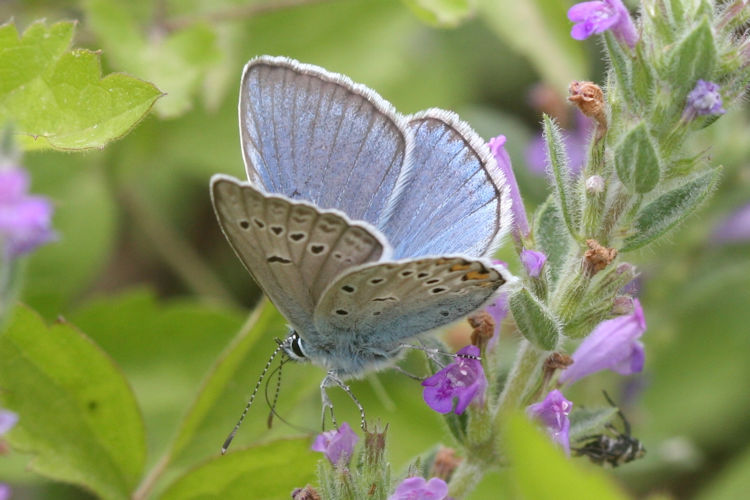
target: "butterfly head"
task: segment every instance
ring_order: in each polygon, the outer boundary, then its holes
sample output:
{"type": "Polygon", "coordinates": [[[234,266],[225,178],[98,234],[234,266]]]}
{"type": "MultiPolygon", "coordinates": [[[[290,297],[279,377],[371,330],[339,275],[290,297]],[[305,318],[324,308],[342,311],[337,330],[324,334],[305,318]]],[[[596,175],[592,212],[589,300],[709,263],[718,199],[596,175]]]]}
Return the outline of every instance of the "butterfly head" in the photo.
{"type": "Polygon", "coordinates": [[[288,336],[283,341],[277,340],[281,348],[288,357],[294,361],[301,362],[310,361],[303,346],[303,340],[295,330],[291,330],[288,336]]]}

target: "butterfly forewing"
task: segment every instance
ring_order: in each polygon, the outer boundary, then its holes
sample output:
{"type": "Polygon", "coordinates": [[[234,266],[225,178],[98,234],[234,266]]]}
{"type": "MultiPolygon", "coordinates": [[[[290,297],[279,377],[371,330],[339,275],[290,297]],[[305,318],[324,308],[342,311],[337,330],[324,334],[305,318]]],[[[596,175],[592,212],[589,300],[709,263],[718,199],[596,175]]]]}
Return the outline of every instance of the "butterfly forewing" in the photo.
{"type": "Polygon", "coordinates": [[[406,174],[411,147],[411,137],[405,132],[406,122],[387,102],[367,87],[353,83],[348,78],[311,65],[306,65],[284,58],[266,57],[256,58],[246,66],[241,85],[240,104],[240,125],[245,162],[250,180],[266,191],[283,195],[293,199],[304,199],[322,208],[334,208],[342,211],[352,218],[378,225],[385,215],[395,188],[406,174]]]}
{"type": "Polygon", "coordinates": [[[351,267],[389,256],[390,251],[388,244],[375,228],[349,221],[343,214],[321,210],[311,204],[290,200],[285,197],[265,194],[250,185],[225,176],[214,176],[212,180],[212,200],[221,228],[235,251],[259,285],[285,317],[302,333],[312,330],[313,310],[323,291],[339,274],[351,267]]]}
{"type": "MultiPolygon", "coordinates": [[[[316,330],[320,336],[331,336],[346,335],[363,345],[374,345],[378,343],[387,346],[459,319],[487,302],[498,288],[506,281],[500,271],[482,260],[473,260],[460,257],[440,257],[364,265],[340,276],[328,288],[315,308],[314,319],[316,330]]],[[[321,343],[328,343],[330,339],[320,338],[321,343]]]]}
{"type": "Polygon", "coordinates": [[[492,254],[502,236],[500,229],[505,226],[510,215],[509,196],[504,191],[505,182],[488,148],[470,127],[461,121],[452,113],[441,110],[429,110],[413,116],[409,119],[409,127],[415,138],[413,157],[414,170],[406,188],[397,203],[393,215],[383,229],[394,246],[394,258],[430,255],[461,254],[477,257],[492,254]]]}

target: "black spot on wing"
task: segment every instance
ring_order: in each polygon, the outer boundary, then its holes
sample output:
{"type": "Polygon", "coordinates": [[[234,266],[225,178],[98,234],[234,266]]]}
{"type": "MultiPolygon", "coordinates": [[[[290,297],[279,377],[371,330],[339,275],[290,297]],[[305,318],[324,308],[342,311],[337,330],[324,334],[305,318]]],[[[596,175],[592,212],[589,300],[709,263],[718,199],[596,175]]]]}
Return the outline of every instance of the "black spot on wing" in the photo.
{"type": "Polygon", "coordinates": [[[280,256],[274,255],[268,258],[267,257],[267,262],[271,263],[290,264],[291,260],[280,256]]]}

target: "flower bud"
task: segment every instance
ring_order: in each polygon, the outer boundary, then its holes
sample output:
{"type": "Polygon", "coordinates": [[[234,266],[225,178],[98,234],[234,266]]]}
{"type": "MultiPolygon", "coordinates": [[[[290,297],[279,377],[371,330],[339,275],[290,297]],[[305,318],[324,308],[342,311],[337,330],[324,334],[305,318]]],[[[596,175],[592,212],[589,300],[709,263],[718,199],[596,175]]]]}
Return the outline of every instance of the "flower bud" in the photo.
{"type": "Polygon", "coordinates": [[[597,132],[597,139],[602,138],[608,129],[605,104],[603,93],[600,87],[592,82],[585,81],[581,82],[577,81],[573,81],[569,87],[569,95],[568,100],[576,105],[584,115],[594,119],[598,125],[597,132]]]}
{"type": "Polygon", "coordinates": [[[686,104],[683,114],[683,119],[690,120],[697,116],[714,115],[721,115],[727,111],[723,108],[723,103],[719,85],[712,82],[699,79],[692,91],[687,95],[686,104]]]}
{"type": "Polygon", "coordinates": [[[307,485],[303,488],[297,488],[292,492],[291,496],[293,500],[322,500],[320,495],[311,485],[307,485]]]}
{"type": "Polygon", "coordinates": [[[495,332],[495,322],[493,316],[485,310],[482,310],[468,317],[467,320],[472,327],[471,340],[472,345],[479,347],[481,352],[485,351],[490,341],[493,337],[495,332]]]}
{"type": "Polygon", "coordinates": [[[436,454],[435,459],[430,472],[430,476],[437,477],[446,481],[449,481],[454,471],[462,461],[461,457],[456,456],[454,449],[447,447],[441,447],[436,454]]]}
{"type": "Polygon", "coordinates": [[[585,187],[587,194],[592,195],[596,195],[601,194],[604,190],[605,186],[605,182],[602,176],[598,175],[594,175],[587,178],[585,182],[585,187]]]}
{"type": "Polygon", "coordinates": [[[634,310],[634,298],[626,295],[624,296],[619,296],[615,297],[612,308],[612,313],[617,316],[624,315],[632,314],[634,310]]]}
{"type": "Polygon", "coordinates": [[[529,276],[533,278],[539,277],[542,269],[548,257],[542,252],[524,249],[520,255],[520,259],[529,276]]]}
{"type": "Polygon", "coordinates": [[[354,447],[359,438],[350,427],[348,423],[344,422],[338,429],[324,432],[317,436],[311,448],[314,451],[323,452],[333,466],[341,464],[346,466],[349,462],[353,453],[354,447]]]}
{"type": "Polygon", "coordinates": [[[584,269],[589,275],[593,275],[604,269],[608,265],[616,258],[618,253],[616,249],[612,248],[608,248],[603,246],[593,239],[589,239],[585,241],[589,249],[584,253],[583,264],[584,269]]]}

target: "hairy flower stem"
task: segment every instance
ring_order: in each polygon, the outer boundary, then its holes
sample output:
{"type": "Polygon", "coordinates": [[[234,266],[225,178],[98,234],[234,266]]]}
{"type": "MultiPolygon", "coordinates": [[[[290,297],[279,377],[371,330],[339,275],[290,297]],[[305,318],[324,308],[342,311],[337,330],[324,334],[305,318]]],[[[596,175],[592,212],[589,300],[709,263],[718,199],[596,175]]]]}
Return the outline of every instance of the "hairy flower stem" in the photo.
{"type": "Polygon", "coordinates": [[[585,294],[591,281],[591,277],[585,270],[581,269],[581,265],[580,256],[569,261],[567,274],[561,278],[561,282],[550,301],[550,305],[564,326],[573,317],[574,317],[580,306],[581,300],[585,294]]]}
{"type": "Polygon", "coordinates": [[[546,353],[546,352],[537,348],[526,340],[523,340],[516,357],[516,361],[507,380],[499,399],[495,414],[495,430],[500,429],[508,413],[519,408],[524,394],[528,386],[533,386],[536,377],[541,376],[542,372],[538,368],[546,353]]]}
{"type": "Polygon", "coordinates": [[[597,234],[599,228],[601,223],[601,215],[604,209],[606,197],[604,193],[587,193],[585,196],[584,206],[582,220],[582,229],[581,233],[584,237],[589,238],[597,234]]]}
{"type": "Polygon", "coordinates": [[[610,244],[611,234],[625,209],[626,209],[631,198],[630,194],[625,187],[618,183],[615,189],[614,198],[604,216],[600,227],[598,236],[596,238],[601,244],[606,246],[610,244]]]}
{"type": "Polygon", "coordinates": [[[481,479],[485,471],[485,467],[471,460],[471,457],[467,457],[467,459],[463,460],[453,473],[449,485],[449,495],[457,499],[463,498],[469,494],[474,489],[481,479]]]}
{"type": "Polygon", "coordinates": [[[606,185],[604,180],[605,160],[605,141],[603,137],[602,139],[594,141],[590,151],[590,160],[583,177],[580,181],[584,183],[581,190],[583,193],[584,199],[582,204],[583,210],[581,225],[581,233],[584,238],[596,237],[606,205],[606,185]],[[588,180],[599,175],[605,188],[599,192],[587,185],[588,180]]]}

